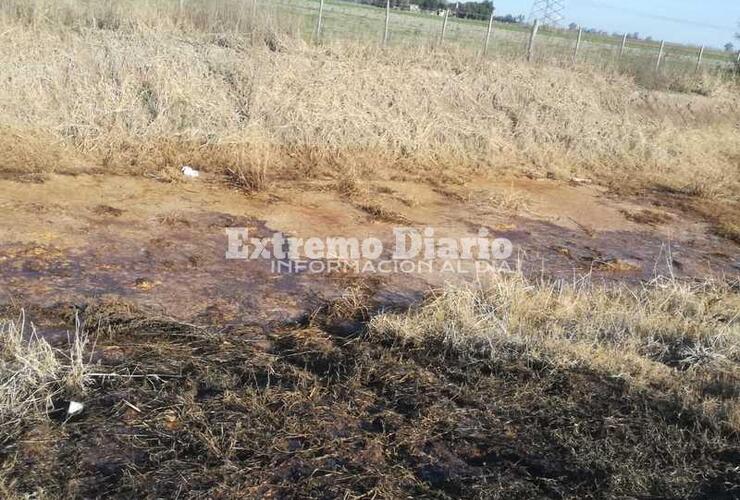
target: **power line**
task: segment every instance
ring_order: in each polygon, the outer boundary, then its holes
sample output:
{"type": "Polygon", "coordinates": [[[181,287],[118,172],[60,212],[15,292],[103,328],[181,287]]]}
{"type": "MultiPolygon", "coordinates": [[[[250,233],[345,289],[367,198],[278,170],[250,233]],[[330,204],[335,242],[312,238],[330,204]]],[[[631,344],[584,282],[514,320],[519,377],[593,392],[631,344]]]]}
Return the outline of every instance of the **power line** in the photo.
{"type": "Polygon", "coordinates": [[[686,19],[656,14],[652,14],[642,11],[625,7],[611,5],[607,3],[594,0],[583,0],[583,3],[596,7],[612,10],[651,19],[698,27],[707,28],[722,31],[733,30],[737,28],[733,27],[725,26],[708,23],[698,22],[686,19]]]}

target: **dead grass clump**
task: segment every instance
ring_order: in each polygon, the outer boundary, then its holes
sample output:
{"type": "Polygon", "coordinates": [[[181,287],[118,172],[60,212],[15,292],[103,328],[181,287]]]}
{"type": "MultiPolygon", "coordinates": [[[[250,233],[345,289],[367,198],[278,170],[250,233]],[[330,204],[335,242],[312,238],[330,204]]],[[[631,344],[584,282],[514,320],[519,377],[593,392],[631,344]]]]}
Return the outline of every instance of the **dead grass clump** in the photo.
{"type": "Polygon", "coordinates": [[[267,171],[265,166],[251,166],[249,167],[241,167],[227,168],[226,172],[229,183],[239,189],[250,194],[266,191],[269,186],[267,171]]]}
{"type": "Polygon", "coordinates": [[[730,240],[736,243],[740,244],[740,224],[728,220],[724,220],[726,221],[721,221],[714,226],[713,227],[713,232],[719,236],[730,240]]]}
{"type": "Polygon", "coordinates": [[[534,359],[546,358],[564,366],[574,363],[586,365],[615,376],[626,377],[643,386],[659,385],[684,396],[691,402],[711,400],[718,404],[717,418],[732,426],[739,423],[740,394],[718,401],[695,381],[708,373],[740,375],[740,321],[735,311],[740,310],[740,296],[735,285],[718,282],[692,283],[660,279],[635,290],[626,287],[602,288],[586,282],[572,283],[533,283],[520,276],[496,279],[487,287],[445,290],[411,315],[380,315],[370,322],[372,335],[390,336],[406,343],[440,352],[477,359],[489,357],[508,359],[512,355],[525,355],[534,359]]]}
{"type": "Polygon", "coordinates": [[[47,408],[51,407],[51,399],[58,389],[58,385],[61,380],[61,364],[51,347],[46,341],[38,337],[34,327],[30,326],[30,332],[26,331],[25,319],[21,318],[20,322],[8,321],[0,322],[0,337],[2,341],[0,363],[0,381],[0,422],[3,429],[4,441],[17,433],[22,421],[43,415],[47,408]]]}
{"type": "Polygon", "coordinates": [[[0,123],[0,151],[4,151],[0,159],[0,175],[4,176],[10,174],[17,178],[25,179],[32,182],[36,179],[43,180],[43,175],[56,172],[65,173],[80,173],[84,168],[84,164],[78,153],[58,138],[50,134],[41,134],[36,131],[25,131],[8,127],[4,127],[0,123]]]}
{"type": "Polygon", "coordinates": [[[639,224],[656,225],[664,224],[672,221],[673,217],[668,214],[654,211],[655,210],[644,209],[637,211],[633,211],[623,210],[621,211],[627,219],[639,224]]]}
{"type": "Polygon", "coordinates": [[[389,209],[378,203],[366,200],[359,201],[354,204],[357,208],[365,212],[374,220],[391,223],[402,224],[407,224],[410,222],[408,218],[402,214],[389,209]]]}
{"type": "Polygon", "coordinates": [[[73,394],[83,392],[88,382],[89,345],[87,336],[78,323],[70,340],[69,351],[65,352],[51,347],[48,342],[39,336],[34,326],[26,324],[25,315],[17,321],[0,320],[0,430],[0,441],[4,443],[14,438],[26,428],[47,418],[47,412],[54,410],[53,399],[63,394],[73,394]]]}
{"type": "Polygon", "coordinates": [[[524,192],[511,187],[501,190],[494,191],[486,190],[473,190],[465,194],[466,201],[485,210],[489,210],[494,209],[501,212],[516,214],[525,210],[531,203],[530,197],[524,192]]]}
{"type": "Polygon", "coordinates": [[[334,184],[334,189],[342,196],[348,199],[367,197],[369,191],[367,187],[363,186],[356,173],[352,172],[348,172],[347,174],[341,176],[334,184]]]}

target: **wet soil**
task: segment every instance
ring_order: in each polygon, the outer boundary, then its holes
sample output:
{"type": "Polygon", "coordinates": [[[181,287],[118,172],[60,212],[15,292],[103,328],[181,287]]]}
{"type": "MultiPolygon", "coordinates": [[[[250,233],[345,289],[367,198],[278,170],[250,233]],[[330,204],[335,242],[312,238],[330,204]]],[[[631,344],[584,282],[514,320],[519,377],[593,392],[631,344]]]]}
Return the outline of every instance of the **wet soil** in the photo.
{"type": "MultiPolygon", "coordinates": [[[[86,403],[81,415],[26,425],[19,440],[1,443],[0,456],[19,491],[56,497],[295,498],[538,498],[595,497],[736,498],[740,493],[737,436],[681,405],[678,396],[655,389],[636,389],[623,380],[581,367],[565,367],[520,351],[497,359],[459,359],[446,352],[411,348],[366,334],[365,322],[376,310],[408,307],[445,282],[468,283],[480,278],[468,268],[431,274],[275,274],[267,261],[227,260],[224,227],[246,227],[259,238],[278,230],[297,237],[374,236],[390,244],[394,225],[322,185],[276,188],[268,194],[247,197],[215,180],[168,184],[140,178],[52,175],[37,183],[0,179],[0,313],[7,318],[24,306],[27,318],[51,344],[65,349],[78,318],[95,342],[92,381],[85,394],[60,393],[58,407],[77,397],[86,403]]],[[[403,217],[414,228],[433,227],[437,236],[468,237],[484,228],[515,243],[510,268],[520,267],[528,274],[568,279],[587,273],[597,280],[637,283],[661,272],[694,277],[738,275],[738,246],[713,234],[700,218],[635,200],[616,200],[597,188],[523,179],[480,180],[468,194],[402,181],[373,184],[373,203],[403,217]],[[527,205],[516,211],[497,203],[502,197],[525,196],[527,205]]]]}
{"type": "MultiPolygon", "coordinates": [[[[48,306],[59,303],[83,303],[112,294],[179,320],[204,324],[273,324],[299,320],[323,303],[342,294],[348,280],[369,282],[377,302],[409,304],[445,283],[470,282],[485,278],[471,262],[445,268],[438,262],[433,273],[354,275],[350,273],[274,273],[269,260],[226,260],[226,227],[247,227],[251,237],[268,237],[276,230],[295,237],[377,237],[392,249],[394,223],[380,220],[323,186],[277,189],[266,195],[247,197],[213,180],[167,184],[140,178],[83,175],[71,176],[55,175],[37,185],[0,179],[3,215],[0,219],[0,303],[48,306]]],[[[639,282],[656,274],[737,276],[740,271],[738,245],[713,234],[702,220],[666,209],[648,219],[638,202],[613,200],[597,187],[567,185],[546,180],[512,179],[497,181],[476,180],[467,198],[411,182],[383,182],[374,187],[373,203],[404,217],[406,227],[434,227],[436,237],[471,237],[485,227],[493,237],[509,238],[515,247],[512,257],[496,265],[496,269],[523,269],[525,273],[568,279],[588,273],[597,280],[639,282]],[[496,195],[501,194],[526,198],[526,206],[516,212],[497,206],[496,195]]]]}

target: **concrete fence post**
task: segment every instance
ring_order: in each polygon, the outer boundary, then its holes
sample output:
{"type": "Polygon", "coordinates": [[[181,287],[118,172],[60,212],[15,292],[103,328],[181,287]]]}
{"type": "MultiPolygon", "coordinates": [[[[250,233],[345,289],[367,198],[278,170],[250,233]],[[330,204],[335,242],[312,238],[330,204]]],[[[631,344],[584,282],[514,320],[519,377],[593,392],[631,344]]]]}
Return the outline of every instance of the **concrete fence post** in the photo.
{"type": "Polygon", "coordinates": [[[656,72],[659,71],[661,63],[663,58],[665,43],[665,42],[666,41],[662,40],[660,46],[656,63],[656,72]]]}
{"type": "Polygon", "coordinates": [[[486,56],[488,51],[489,44],[492,32],[493,23],[494,19],[494,13],[496,9],[492,8],[487,29],[483,50],[483,55],[486,56]]]}
{"type": "Polygon", "coordinates": [[[383,47],[387,46],[389,31],[390,7],[390,0],[386,0],[386,4],[385,19],[383,39],[383,44],[382,42],[383,47]]]}
{"type": "Polygon", "coordinates": [[[444,14],[442,27],[439,40],[439,45],[442,45],[445,35],[447,27],[448,19],[450,10],[448,9],[447,9],[444,14]]]}
{"type": "Polygon", "coordinates": [[[534,45],[536,37],[539,27],[539,20],[535,20],[531,30],[527,48],[527,61],[532,61],[534,50],[534,45]]]}
{"type": "Polygon", "coordinates": [[[318,16],[315,37],[317,42],[321,40],[321,36],[322,22],[324,3],[324,0],[320,0],[318,16]]]}
{"type": "Polygon", "coordinates": [[[573,55],[573,63],[575,64],[577,61],[577,59],[582,40],[583,30],[582,28],[579,28],[576,42],[573,55]]]}
{"type": "Polygon", "coordinates": [[[620,60],[623,56],[625,52],[628,35],[625,33],[623,36],[620,47],[619,55],[618,57],[620,60]]]}
{"type": "Polygon", "coordinates": [[[696,68],[697,73],[700,70],[702,63],[703,56],[705,48],[703,45],[700,48],[697,59],[696,68]]]}

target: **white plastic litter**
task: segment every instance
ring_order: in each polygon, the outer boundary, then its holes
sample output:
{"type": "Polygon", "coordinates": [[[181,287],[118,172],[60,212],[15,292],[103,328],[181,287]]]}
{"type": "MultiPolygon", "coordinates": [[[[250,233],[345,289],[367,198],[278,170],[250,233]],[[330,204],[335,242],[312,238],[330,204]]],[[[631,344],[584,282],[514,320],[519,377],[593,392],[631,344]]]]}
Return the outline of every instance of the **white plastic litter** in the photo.
{"type": "Polygon", "coordinates": [[[573,183],[580,184],[591,184],[593,180],[585,178],[572,177],[571,180],[573,183]]]}
{"type": "Polygon", "coordinates": [[[199,171],[194,169],[188,165],[184,165],[181,169],[182,172],[186,177],[195,178],[199,177],[199,171]]]}
{"type": "Polygon", "coordinates": [[[84,408],[84,404],[79,402],[74,401],[70,401],[69,406],[67,412],[67,416],[69,417],[77,414],[81,412],[84,408]]]}

